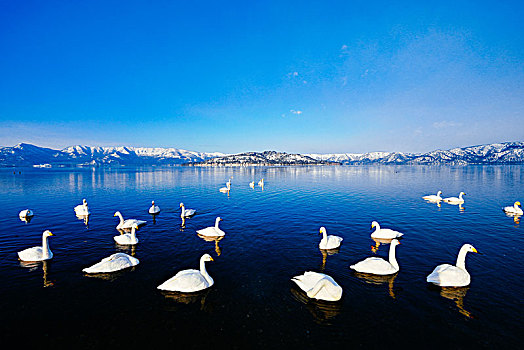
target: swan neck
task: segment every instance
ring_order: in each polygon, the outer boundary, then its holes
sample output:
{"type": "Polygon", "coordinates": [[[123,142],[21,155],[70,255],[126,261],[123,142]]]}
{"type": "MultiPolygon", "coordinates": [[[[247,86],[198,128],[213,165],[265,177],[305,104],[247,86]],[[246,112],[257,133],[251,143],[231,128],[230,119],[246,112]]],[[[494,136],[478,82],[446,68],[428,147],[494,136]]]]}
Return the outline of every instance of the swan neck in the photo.
{"type": "Polygon", "coordinates": [[[322,230],[323,240],[326,240],[327,242],[327,234],[326,230],[322,230]]]}
{"type": "Polygon", "coordinates": [[[394,267],[397,269],[399,268],[398,262],[397,262],[395,253],[396,247],[396,246],[397,245],[391,244],[389,252],[389,263],[394,267]]]}
{"type": "Polygon", "coordinates": [[[207,283],[211,283],[211,280],[209,274],[207,272],[205,265],[205,261],[206,260],[202,259],[200,261],[200,272],[204,278],[209,282],[207,283]]]}
{"type": "Polygon", "coordinates": [[[219,228],[219,224],[220,220],[218,218],[215,223],[215,228],[218,229],[219,228]]]}
{"type": "Polygon", "coordinates": [[[135,227],[132,227],[131,234],[131,240],[134,242],[136,242],[136,231],[135,227]]]}
{"type": "Polygon", "coordinates": [[[120,220],[120,224],[122,224],[124,221],[124,219],[121,213],[118,212],[117,215],[118,216],[120,220]]]}
{"type": "Polygon", "coordinates": [[[466,270],[465,264],[465,260],[468,250],[467,252],[467,248],[464,247],[460,249],[457,259],[456,264],[456,266],[464,270],[466,270]]]}
{"type": "Polygon", "coordinates": [[[48,258],[50,254],[49,244],[48,241],[48,237],[45,235],[43,235],[42,238],[42,248],[43,256],[44,258],[48,258]]]}

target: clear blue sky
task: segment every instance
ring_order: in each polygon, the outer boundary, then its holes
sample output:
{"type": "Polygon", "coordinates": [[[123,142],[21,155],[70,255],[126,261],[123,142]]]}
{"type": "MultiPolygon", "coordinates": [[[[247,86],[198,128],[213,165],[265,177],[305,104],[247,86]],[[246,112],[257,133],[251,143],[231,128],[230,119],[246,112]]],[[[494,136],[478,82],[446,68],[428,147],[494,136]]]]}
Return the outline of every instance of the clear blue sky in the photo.
{"type": "Polygon", "coordinates": [[[0,0],[0,146],[10,146],[23,141],[56,149],[77,144],[97,146],[119,145],[180,148],[201,151],[237,152],[271,150],[305,153],[388,151],[420,152],[496,142],[524,140],[524,6],[521,1],[281,1],[20,1],[0,0]]]}

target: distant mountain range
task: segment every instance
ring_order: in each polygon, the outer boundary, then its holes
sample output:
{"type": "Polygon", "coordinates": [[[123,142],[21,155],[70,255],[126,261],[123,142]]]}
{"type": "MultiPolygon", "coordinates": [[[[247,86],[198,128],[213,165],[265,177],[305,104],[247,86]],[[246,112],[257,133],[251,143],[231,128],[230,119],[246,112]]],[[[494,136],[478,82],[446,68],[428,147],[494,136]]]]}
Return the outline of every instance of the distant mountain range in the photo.
{"type": "Polygon", "coordinates": [[[427,153],[419,154],[396,152],[376,152],[360,154],[351,153],[331,154],[290,154],[282,152],[269,151],[263,152],[250,152],[232,155],[228,155],[217,152],[212,153],[191,151],[173,148],[100,147],[78,146],[73,146],[60,150],[40,147],[29,144],[22,143],[12,147],[0,147],[0,166],[6,167],[21,166],[93,166],[116,165],[180,165],[213,166],[281,165],[317,165],[328,164],[333,165],[340,164],[353,165],[376,164],[422,164],[433,165],[446,164],[455,165],[478,164],[524,164],[524,142],[507,142],[501,143],[433,151],[427,153]]]}

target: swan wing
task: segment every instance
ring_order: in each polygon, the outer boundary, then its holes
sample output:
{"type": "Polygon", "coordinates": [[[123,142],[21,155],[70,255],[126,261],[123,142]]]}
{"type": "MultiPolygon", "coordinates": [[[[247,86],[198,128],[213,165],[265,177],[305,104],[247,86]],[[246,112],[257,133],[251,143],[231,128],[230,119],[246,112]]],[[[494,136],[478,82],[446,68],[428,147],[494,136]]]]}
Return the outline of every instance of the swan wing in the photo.
{"type": "Polygon", "coordinates": [[[403,236],[403,233],[394,230],[388,229],[381,229],[373,232],[371,235],[372,238],[381,238],[388,239],[397,238],[403,236]]]}
{"type": "MultiPolygon", "coordinates": [[[[22,251],[18,252],[19,259],[23,261],[39,261],[44,260],[43,257],[43,251],[41,246],[37,246],[37,247],[28,248],[22,251]]],[[[49,258],[53,257],[51,253],[49,258]]]]}
{"type": "Polygon", "coordinates": [[[203,236],[224,236],[225,234],[222,230],[215,228],[217,227],[211,226],[213,227],[209,227],[199,230],[195,231],[199,234],[203,236]]]}
{"type": "Polygon", "coordinates": [[[122,253],[117,253],[103,259],[98,263],[95,264],[90,267],[84,269],[81,271],[88,273],[105,273],[118,271],[126,268],[138,265],[139,260],[126,254],[122,253]]]}
{"type": "Polygon", "coordinates": [[[327,276],[327,275],[320,273],[308,271],[302,275],[296,276],[291,279],[291,280],[297,284],[299,288],[306,292],[310,290],[312,288],[323,278],[327,276]]]}
{"type": "Polygon", "coordinates": [[[326,239],[322,239],[319,245],[320,250],[321,249],[333,249],[339,247],[343,239],[342,237],[331,235],[330,235],[326,237],[328,238],[326,239]]]}
{"type": "Polygon", "coordinates": [[[350,268],[358,272],[376,274],[382,275],[391,274],[399,271],[393,267],[389,262],[381,258],[375,257],[369,257],[355,264],[350,266],[350,268]]]}
{"type": "Polygon", "coordinates": [[[443,264],[437,266],[427,277],[427,282],[435,284],[441,286],[456,286],[456,287],[469,285],[470,281],[470,276],[468,272],[456,266],[447,264],[443,264]]]}

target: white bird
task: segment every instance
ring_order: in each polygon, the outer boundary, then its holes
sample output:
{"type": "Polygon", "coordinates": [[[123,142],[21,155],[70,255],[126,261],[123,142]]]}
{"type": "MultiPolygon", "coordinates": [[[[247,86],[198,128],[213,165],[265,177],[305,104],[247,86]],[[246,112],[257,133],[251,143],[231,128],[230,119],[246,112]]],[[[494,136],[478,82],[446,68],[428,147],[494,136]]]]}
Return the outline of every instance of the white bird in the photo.
{"type": "Polygon", "coordinates": [[[262,187],[264,186],[264,178],[262,178],[258,183],[259,186],[262,187]]]}
{"type": "Polygon", "coordinates": [[[398,238],[404,235],[403,233],[390,229],[385,228],[381,228],[378,222],[374,221],[373,221],[371,225],[371,229],[376,228],[374,232],[372,232],[371,236],[372,238],[385,239],[389,239],[398,238]]]}
{"type": "Polygon", "coordinates": [[[19,216],[20,219],[24,218],[31,217],[35,214],[29,209],[25,209],[25,210],[20,211],[19,216]]]}
{"type": "Polygon", "coordinates": [[[133,225],[137,225],[138,226],[142,225],[146,223],[146,221],[134,219],[126,219],[125,221],[122,215],[118,210],[117,212],[115,212],[114,216],[118,216],[120,220],[119,224],[116,227],[117,230],[131,229],[133,225]]]}
{"type": "Polygon", "coordinates": [[[189,217],[194,215],[196,212],[196,210],[192,209],[185,209],[185,207],[183,203],[180,203],[181,213],[181,218],[189,217]]]}
{"type": "Polygon", "coordinates": [[[103,259],[99,262],[87,268],[84,268],[82,271],[86,273],[108,273],[118,271],[130,267],[135,266],[139,264],[139,260],[135,258],[124,253],[118,253],[110,255],[109,257],[103,259]]]}
{"type": "Polygon", "coordinates": [[[464,192],[460,192],[459,197],[452,197],[444,198],[443,201],[447,203],[456,204],[460,204],[464,203],[464,199],[461,197],[466,194],[464,192]]]}
{"type": "Polygon", "coordinates": [[[215,226],[208,227],[195,231],[199,234],[203,236],[224,236],[225,234],[226,233],[219,228],[219,222],[223,220],[219,217],[217,217],[215,221],[215,226]]]}
{"type": "Polygon", "coordinates": [[[397,239],[393,239],[390,246],[389,253],[389,262],[381,258],[377,257],[371,257],[367,258],[362,261],[350,266],[350,268],[358,272],[365,273],[369,273],[379,275],[388,275],[393,274],[399,271],[399,266],[396,260],[395,253],[395,247],[401,243],[397,239]]]}
{"type": "Polygon", "coordinates": [[[76,215],[79,216],[83,216],[88,215],[90,214],[87,203],[86,199],[83,199],[83,204],[75,206],[74,209],[76,215]]]}
{"type": "Polygon", "coordinates": [[[53,236],[50,230],[45,230],[42,235],[42,246],[38,246],[26,249],[17,253],[20,260],[25,261],[41,261],[50,259],[54,256],[49,247],[48,241],[48,237],[53,236]]]}
{"type": "Polygon", "coordinates": [[[249,183],[249,186],[252,188],[256,187],[255,186],[255,182],[253,181],[249,183]]]}
{"type": "Polygon", "coordinates": [[[299,288],[306,292],[307,296],[311,298],[328,301],[337,301],[341,299],[343,289],[335,282],[333,278],[326,274],[309,271],[306,271],[303,275],[295,276],[291,280],[297,284],[299,288]]]}
{"type": "Polygon", "coordinates": [[[229,179],[227,183],[226,181],[226,187],[223,187],[219,189],[219,191],[225,193],[225,192],[229,192],[231,188],[231,180],[229,179]]]}
{"type": "Polygon", "coordinates": [[[440,201],[442,200],[441,193],[442,195],[442,191],[439,190],[436,195],[428,195],[421,197],[424,199],[430,201],[440,201]]]}
{"type": "Polygon", "coordinates": [[[148,209],[149,214],[155,215],[159,213],[160,213],[160,209],[157,205],[156,206],[154,201],[152,201],[152,205],[149,209],[149,211],[148,209]]]}
{"type": "Polygon", "coordinates": [[[322,249],[334,249],[339,247],[343,239],[343,238],[338,236],[332,235],[327,235],[327,233],[325,227],[321,227],[319,233],[323,235],[323,237],[320,242],[319,244],[319,248],[322,249]]]}
{"type": "Polygon", "coordinates": [[[114,239],[118,244],[125,245],[134,245],[138,243],[138,239],[136,236],[136,229],[138,229],[138,225],[134,224],[131,229],[131,233],[127,233],[115,236],[114,235],[114,239]]]}
{"type": "Polygon", "coordinates": [[[208,254],[204,254],[200,259],[200,270],[190,269],[179,271],[177,274],[160,285],[157,288],[161,290],[182,292],[186,293],[191,292],[196,292],[211,287],[214,283],[213,279],[209,275],[206,270],[205,265],[205,261],[213,261],[213,258],[208,254]]]}
{"type": "Polygon", "coordinates": [[[465,260],[467,252],[479,253],[471,244],[464,244],[461,248],[458,254],[456,265],[444,264],[438,265],[427,277],[427,282],[435,284],[444,287],[460,287],[469,286],[471,278],[465,267],[465,260]]]}
{"type": "Polygon", "coordinates": [[[516,201],[513,206],[507,206],[503,208],[503,211],[507,213],[507,214],[522,215],[523,215],[523,211],[521,208],[521,203],[518,201],[516,201]]]}

